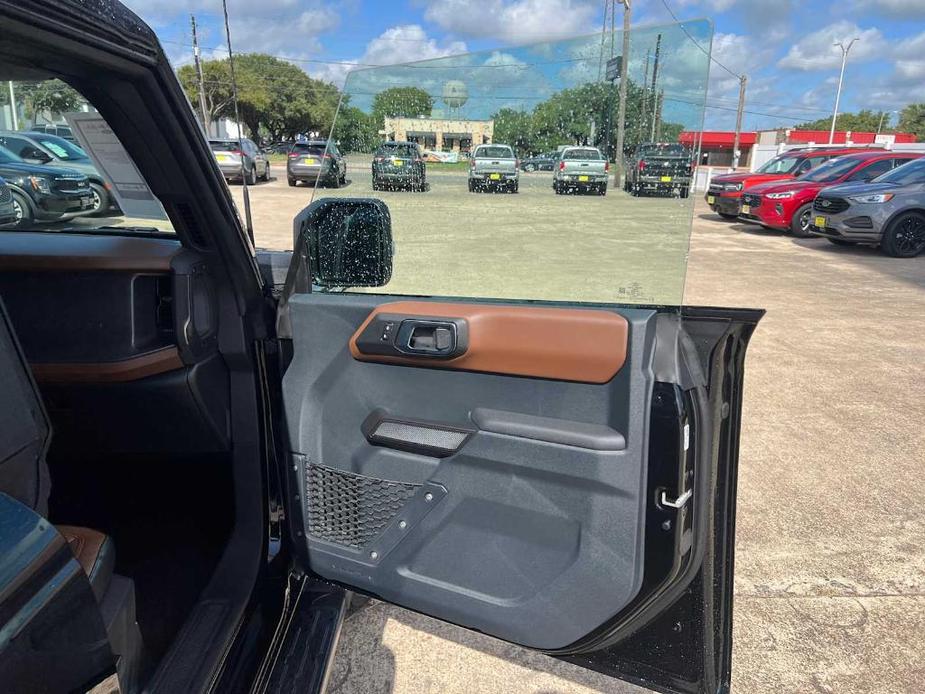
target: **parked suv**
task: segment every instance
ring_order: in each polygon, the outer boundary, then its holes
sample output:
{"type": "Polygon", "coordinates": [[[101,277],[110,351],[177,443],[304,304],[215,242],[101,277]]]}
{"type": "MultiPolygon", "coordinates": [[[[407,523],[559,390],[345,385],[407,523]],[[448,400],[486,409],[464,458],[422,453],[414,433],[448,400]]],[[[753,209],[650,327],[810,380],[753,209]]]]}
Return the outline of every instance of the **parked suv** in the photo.
{"type": "Polygon", "coordinates": [[[925,251],[925,159],[919,158],[895,169],[868,183],[848,183],[826,188],[814,200],[811,233],[828,239],[838,245],[870,244],[877,245],[887,254],[896,257],[914,257],[925,251]]]}
{"type": "Polygon", "coordinates": [[[24,227],[35,221],[54,221],[90,212],[93,207],[93,197],[87,176],[75,170],[29,163],[6,149],[0,146],[0,173],[11,190],[16,225],[24,227]]]}
{"type": "Polygon", "coordinates": [[[598,148],[579,146],[565,148],[561,151],[558,166],[555,170],[553,182],[553,188],[556,194],[560,194],[577,190],[595,191],[600,195],[606,195],[609,170],[609,164],[598,148]]]}
{"type": "Polygon", "coordinates": [[[521,169],[526,172],[538,171],[553,171],[558,160],[559,154],[557,151],[549,151],[551,152],[540,153],[524,159],[521,162],[521,169]]]}
{"type": "Polygon", "coordinates": [[[791,150],[778,155],[753,172],[738,172],[715,176],[710,182],[705,198],[711,209],[725,219],[737,219],[740,213],[742,191],[766,182],[793,179],[808,172],[817,166],[835,157],[858,152],[882,150],[882,148],[858,147],[854,148],[826,148],[791,150]]]}
{"type": "Polygon", "coordinates": [[[411,191],[426,191],[426,168],[421,149],[418,144],[407,142],[385,142],[374,152],[372,164],[372,184],[373,190],[379,190],[386,186],[407,186],[411,191]]]}
{"type": "Polygon", "coordinates": [[[0,177],[0,227],[12,224],[17,221],[17,213],[13,201],[12,190],[2,177],[0,177]]]}
{"type": "Polygon", "coordinates": [[[845,182],[868,182],[889,171],[910,161],[922,157],[921,153],[899,153],[880,151],[872,151],[838,157],[827,162],[794,180],[760,184],[743,193],[740,220],[760,224],[768,228],[786,230],[799,237],[809,236],[812,214],[812,203],[819,191],[829,186],[845,182]]]}
{"type": "Polygon", "coordinates": [[[495,189],[506,188],[509,192],[517,193],[519,188],[519,174],[518,169],[519,163],[511,147],[503,144],[493,144],[477,146],[471,155],[468,179],[469,192],[473,192],[486,189],[495,189]]]}
{"type": "Polygon", "coordinates": [[[110,186],[95,167],[90,157],[80,146],[69,140],[53,134],[41,132],[0,131],[0,145],[16,154],[26,162],[77,171],[87,176],[93,198],[91,214],[101,214],[122,213],[110,191],[110,186]]]}
{"type": "Polygon", "coordinates": [[[676,190],[681,198],[688,198],[693,170],[692,151],[683,145],[675,143],[644,143],[638,144],[629,160],[623,188],[635,196],[647,191],[671,193],[676,190]]]}
{"type": "Polygon", "coordinates": [[[299,142],[294,143],[288,154],[287,161],[287,178],[289,186],[295,186],[299,181],[314,183],[320,181],[335,188],[346,182],[346,161],[333,142],[329,143],[323,140],[299,142]]]}
{"type": "Polygon", "coordinates": [[[255,185],[258,179],[268,181],[270,177],[270,166],[269,161],[252,140],[245,138],[241,139],[228,138],[224,139],[210,139],[209,143],[221,171],[227,181],[246,179],[248,185],[255,185]]]}

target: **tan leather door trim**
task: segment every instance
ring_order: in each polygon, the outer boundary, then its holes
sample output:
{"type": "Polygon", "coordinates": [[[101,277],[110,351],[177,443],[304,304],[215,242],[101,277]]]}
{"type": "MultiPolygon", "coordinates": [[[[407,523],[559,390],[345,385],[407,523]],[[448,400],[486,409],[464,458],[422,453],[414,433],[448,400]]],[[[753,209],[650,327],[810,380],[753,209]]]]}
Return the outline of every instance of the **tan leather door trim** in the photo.
{"type": "Polygon", "coordinates": [[[524,306],[403,301],[379,305],[352,336],[348,345],[355,360],[503,374],[592,383],[605,383],[612,379],[626,361],[628,340],[628,324],[625,318],[615,313],[592,309],[573,309],[524,306]],[[356,340],[378,313],[398,314],[410,317],[461,318],[468,322],[469,334],[468,350],[463,354],[450,360],[438,360],[426,357],[402,357],[362,354],[357,347],[356,340]]]}
{"type": "Polygon", "coordinates": [[[31,363],[30,367],[36,380],[41,383],[102,383],[125,382],[139,380],[146,377],[179,369],[185,366],[176,346],[164,348],[128,359],[113,362],[95,363],[31,363]]]}

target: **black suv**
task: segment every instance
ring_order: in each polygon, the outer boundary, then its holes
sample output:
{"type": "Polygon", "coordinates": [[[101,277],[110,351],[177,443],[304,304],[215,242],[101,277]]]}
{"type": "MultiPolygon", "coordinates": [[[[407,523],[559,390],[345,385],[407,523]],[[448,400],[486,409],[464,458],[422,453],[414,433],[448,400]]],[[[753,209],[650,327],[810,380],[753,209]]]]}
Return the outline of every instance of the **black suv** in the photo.
{"type": "Polygon", "coordinates": [[[6,181],[11,190],[17,226],[26,226],[35,221],[53,221],[93,211],[94,200],[87,176],[74,170],[28,163],[5,148],[0,147],[0,174],[6,181]]]}

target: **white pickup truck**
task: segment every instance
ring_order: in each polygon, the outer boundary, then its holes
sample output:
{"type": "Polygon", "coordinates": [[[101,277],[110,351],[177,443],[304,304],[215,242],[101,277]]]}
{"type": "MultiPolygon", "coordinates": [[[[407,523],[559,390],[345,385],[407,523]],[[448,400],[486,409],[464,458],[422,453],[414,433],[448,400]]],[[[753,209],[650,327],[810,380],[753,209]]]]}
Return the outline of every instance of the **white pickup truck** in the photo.
{"type": "Polygon", "coordinates": [[[471,155],[468,179],[469,192],[475,192],[488,189],[504,188],[513,193],[518,192],[519,182],[518,162],[511,147],[503,144],[478,145],[471,155]]]}
{"type": "Polygon", "coordinates": [[[564,147],[560,152],[558,164],[554,170],[553,187],[556,194],[560,194],[573,190],[594,190],[600,195],[606,195],[609,172],[609,163],[597,148],[582,146],[564,147]]]}

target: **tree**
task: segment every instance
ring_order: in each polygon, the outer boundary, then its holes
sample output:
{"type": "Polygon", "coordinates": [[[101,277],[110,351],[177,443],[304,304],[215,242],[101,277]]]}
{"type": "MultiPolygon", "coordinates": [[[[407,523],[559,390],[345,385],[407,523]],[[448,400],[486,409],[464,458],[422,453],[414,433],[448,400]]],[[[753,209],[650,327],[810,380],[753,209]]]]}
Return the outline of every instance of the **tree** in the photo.
{"type": "Polygon", "coordinates": [[[906,106],[901,110],[898,126],[898,131],[915,134],[917,141],[925,141],[925,103],[914,103],[906,106]]]}
{"type": "MultiPolygon", "coordinates": [[[[206,127],[219,118],[233,116],[233,95],[228,60],[206,60],[201,63],[203,74],[203,91],[205,96],[206,114],[207,123],[202,124],[206,127]]],[[[194,65],[184,65],[177,70],[178,78],[191,103],[198,111],[199,97],[199,84],[194,65]]]]}
{"type": "Polygon", "coordinates": [[[533,148],[534,142],[534,135],[531,115],[525,111],[521,111],[510,108],[503,108],[493,115],[494,124],[493,141],[500,143],[511,145],[519,156],[525,156],[536,153],[533,148]]]}
{"type": "MultiPolygon", "coordinates": [[[[336,87],[329,83],[311,78],[300,68],[288,62],[265,54],[252,53],[235,56],[235,74],[237,85],[239,116],[252,138],[259,139],[262,133],[275,142],[301,134],[315,131],[327,134],[331,128],[340,96],[336,87]]],[[[203,60],[202,65],[207,114],[210,122],[220,118],[234,118],[235,113],[230,66],[228,60],[203,60]]],[[[178,76],[192,104],[198,104],[199,92],[198,80],[193,66],[183,66],[178,71],[178,76]]]]}
{"type": "Polygon", "coordinates": [[[424,89],[410,87],[393,87],[378,93],[373,99],[371,113],[381,128],[384,124],[385,117],[407,117],[430,116],[432,112],[434,100],[424,89]]]}
{"type": "Polygon", "coordinates": [[[380,143],[379,126],[373,116],[354,106],[342,104],[338,113],[336,122],[333,132],[333,139],[337,142],[340,149],[346,152],[372,152],[380,143]]]}
{"type": "MultiPolygon", "coordinates": [[[[839,114],[836,119],[836,131],[865,132],[876,132],[883,117],[883,126],[880,132],[893,132],[888,127],[888,119],[882,112],[864,109],[856,113],[847,112],[839,114]]],[[[797,125],[797,129],[828,131],[831,127],[831,116],[807,122],[797,125]]]]}
{"type": "Polygon", "coordinates": [[[16,87],[19,96],[24,102],[26,117],[34,122],[38,121],[39,117],[47,117],[53,114],[59,114],[76,110],[86,102],[82,95],[74,89],[59,79],[53,79],[36,82],[29,82],[19,83],[16,87]]]}

